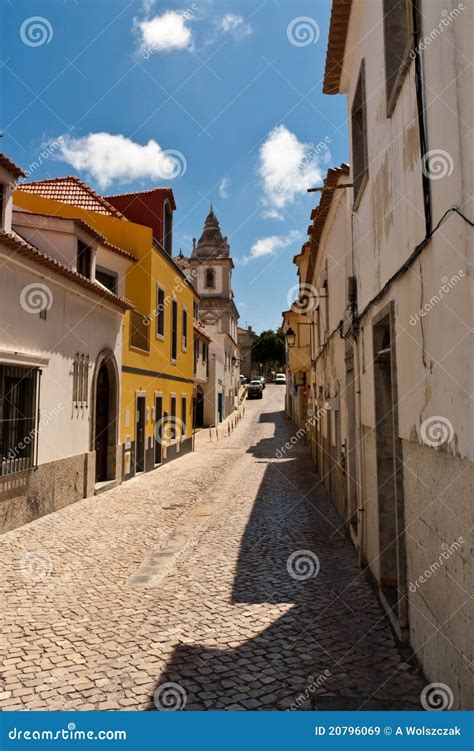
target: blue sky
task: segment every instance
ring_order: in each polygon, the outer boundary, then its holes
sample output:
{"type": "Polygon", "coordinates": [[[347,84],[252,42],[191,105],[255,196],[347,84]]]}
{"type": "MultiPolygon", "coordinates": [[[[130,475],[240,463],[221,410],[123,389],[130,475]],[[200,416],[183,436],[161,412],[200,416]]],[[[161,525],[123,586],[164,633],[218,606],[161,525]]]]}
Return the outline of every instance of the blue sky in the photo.
{"type": "Polygon", "coordinates": [[[14,0],[0,0],[2,49],[0,67],[2,150],[25,169],[37,158],[42,147],[49,144],[50,157],[31,175],[31,180],[76,173],[101,193],[118,193],[162,184],[173,188],[176,199],[174,250],[189,254],[192,236],[199,236],[211,200],[230,245],[235,264],[234,291],[242,325],[252,324],[257,331],[278,326],[296,277],[291,257],[300,250],[318,194],[305,194],[305,188],[319,183],[327,168],[347,160],[348,151],[344,97],[321,94],[331,0],[205,0],[194,2],[135,2],[128,0],[14,0]]]}

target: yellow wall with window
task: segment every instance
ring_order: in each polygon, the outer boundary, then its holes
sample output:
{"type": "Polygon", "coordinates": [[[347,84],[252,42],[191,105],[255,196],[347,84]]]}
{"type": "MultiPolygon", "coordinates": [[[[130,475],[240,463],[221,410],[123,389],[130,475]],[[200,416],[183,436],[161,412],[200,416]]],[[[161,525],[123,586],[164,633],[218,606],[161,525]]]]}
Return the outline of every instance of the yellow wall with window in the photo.
{"type": "Polygon", "coordinates": [[[15,205],[32,212],[82,219],[103,235],[111,243],[134,254],[138,259],[126,272],[125,295],[137,309],[124,315],[121,385],[121,402],[119,440],[125,445],[123,475],[128,476],[134,473],[136,461],[137,427],[137,396],[145,396],[144,440],[146,452],[144,469],[148,470],[154,467],[154,443],[156,423],[155,398],[161,394],[163,415],[170,416],[173,396],[176,400],[176,429],[170,430],[169,424],[163,427],[162,461],[191,448],[194,364],[193,348],[193,304],[197,296],[180,270],[164,252],[153,245],[151,229],[134,223],[17,190],[14,197],[15,205]],[[176,357],[172,357],[172,327],[173,299],[177,304],[176,357]],[[164,293],[163,309],[161,316],[158,309],[157,288],[158,284],[164,293]],[[183,310],[187,318],[187,337],[183,330],[183,310]],[[182,403],[186,410],[182,414],[182,403]]]}

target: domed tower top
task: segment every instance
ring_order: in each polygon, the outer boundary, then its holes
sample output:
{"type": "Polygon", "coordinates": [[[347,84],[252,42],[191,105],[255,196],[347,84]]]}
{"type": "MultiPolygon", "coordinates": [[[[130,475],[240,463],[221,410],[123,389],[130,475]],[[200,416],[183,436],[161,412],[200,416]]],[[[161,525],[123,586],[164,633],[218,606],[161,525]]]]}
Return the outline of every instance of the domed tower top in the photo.
{"type": "Polygon", "coordinates": [[[210,258],[228,258],[230,254],[230,249],[227,241],[227,237],[223,237],[220,228],[218,220],[211,205],[209,213],[205,221],[203,232],[196,245],[193,249],[191,257],[203,259],[210,258]]]}

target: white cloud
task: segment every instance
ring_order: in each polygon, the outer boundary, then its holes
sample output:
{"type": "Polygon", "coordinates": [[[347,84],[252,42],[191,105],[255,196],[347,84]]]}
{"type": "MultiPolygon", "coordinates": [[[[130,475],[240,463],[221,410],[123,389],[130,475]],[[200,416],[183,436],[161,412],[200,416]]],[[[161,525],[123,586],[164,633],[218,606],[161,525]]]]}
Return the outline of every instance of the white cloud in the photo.
{"type": "Polygon", "coordinates": [[[150,19],[139,21],[135,18],[135,25],[138,31],[140,38],[140,49],[144,55],[148,55],[158,52],[169,52],[177,50],[191,49],[193,40],[192,32],[188,24],[191,17],[191,13],[167,10],[161,16],[157,15],[150,19]]]}
{"type": "Polygon", "coordinates": [[[291,230],[288,235],[281,235],[283,236],[274,235],[259,239],[252,246],[250,250],[250,254],[244,257],[241,262],[245,264],[251,261],[267,256],[275,256],[278,250],[283,250],[289,247],[302,237],[302,233],[298,230],[291,230]]]}
{"type": "Polygon", "coordinates": [[[156,181],[170,178],[174,173],[177,152],[165,152],[156,141],[150,140],[144,145],[136,143],[122,135],[117,135],[101,132],[77,138],[67,135],[63,136],[60,152],[56,152],[60,159],[72,165],[74,169],[91,177],[98,185],[102,189],[106,188],[114,182],[126,183],[145,178],[156,181]]]}
{"type": "Polygon", "coordinates": [[[220,196],[224,199],[227,199],[229,196],[229,191],[231,180],[226,176],[224,176],[221,181],[218,187],[218,191],[220,196]]]}
{"type": "Polygon", "coordinates": [[[219,21],[218,26],[219,30],[232,36],[236,39],[241,39],[251,34],[252,30],[251,26],[240,16],[232,14],[227,14],[219,21]]]}
{"type": "Polygon", "coordinates": [[[277,210],[273,208],[269,208],[262,211],[262,217],[264,218],[275,219],[282,221],[283,217],[281,213],[277,210]]]}
{"type": "Polygon", "coordinates": [[[288,204],[293,204],[298,196],[305,193],[308,188],[322,183],[323,177],[322,165],[330,161],[330,152],[328,146],[331,139],[327,137],[317,145],[313,144],[300,142],[295,134],[283,125],[279,125],[270,132],[259,150],[259,162],[258,171],[262,184],[264,194],[263,198],[264,216],[271,218],[282,218],[282,212],[288,204]]]}

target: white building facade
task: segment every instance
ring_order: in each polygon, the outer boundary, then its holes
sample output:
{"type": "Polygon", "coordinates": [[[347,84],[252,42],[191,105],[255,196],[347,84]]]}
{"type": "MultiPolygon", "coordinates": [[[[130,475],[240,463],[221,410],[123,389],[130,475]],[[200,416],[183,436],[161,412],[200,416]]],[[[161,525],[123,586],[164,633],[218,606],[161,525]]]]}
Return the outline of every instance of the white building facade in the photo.
{"type": "Polygon", "coordinates": [[[7,531],[86,496],[92,495],[101,481],[117,481],[121,476],[121,452],[118,439],[122,320],[130,305],[121,295],[125,268],[134,260],[112,246],[84,223],[13,210],[12,178],[16,179],[15,166],[2,156],[0,175],[3,208],[0,235],[2,270],[0,277],[0,442],[0,531],[7,531]],[[99,267],[115,279],[113,291],[97,280],[99,267]]]}
{"type": "MultiPolygon", "coordinates": [[[[301,289],[313,302],[302,300],[297,320],[302,324],[310,321],[305,435],[325,484],[358,549],[360,561],[378,587],[380,599],[401,642],[409,643],[429,682],[445,683],[451,708],[472,708],[472,647],[469,635],[473,468],[472,297],[473,223],[472,178],[472,74],[465,61],[470,59],[472,5],[440,2],[334,2],[324,83],[325,94],[346,94],[350,137],[351,166],[330,170],[310,231],[311,255],[301,289]]],[[[293,343],[304,360],[299,327],[292,325],[293,343]]]]}

